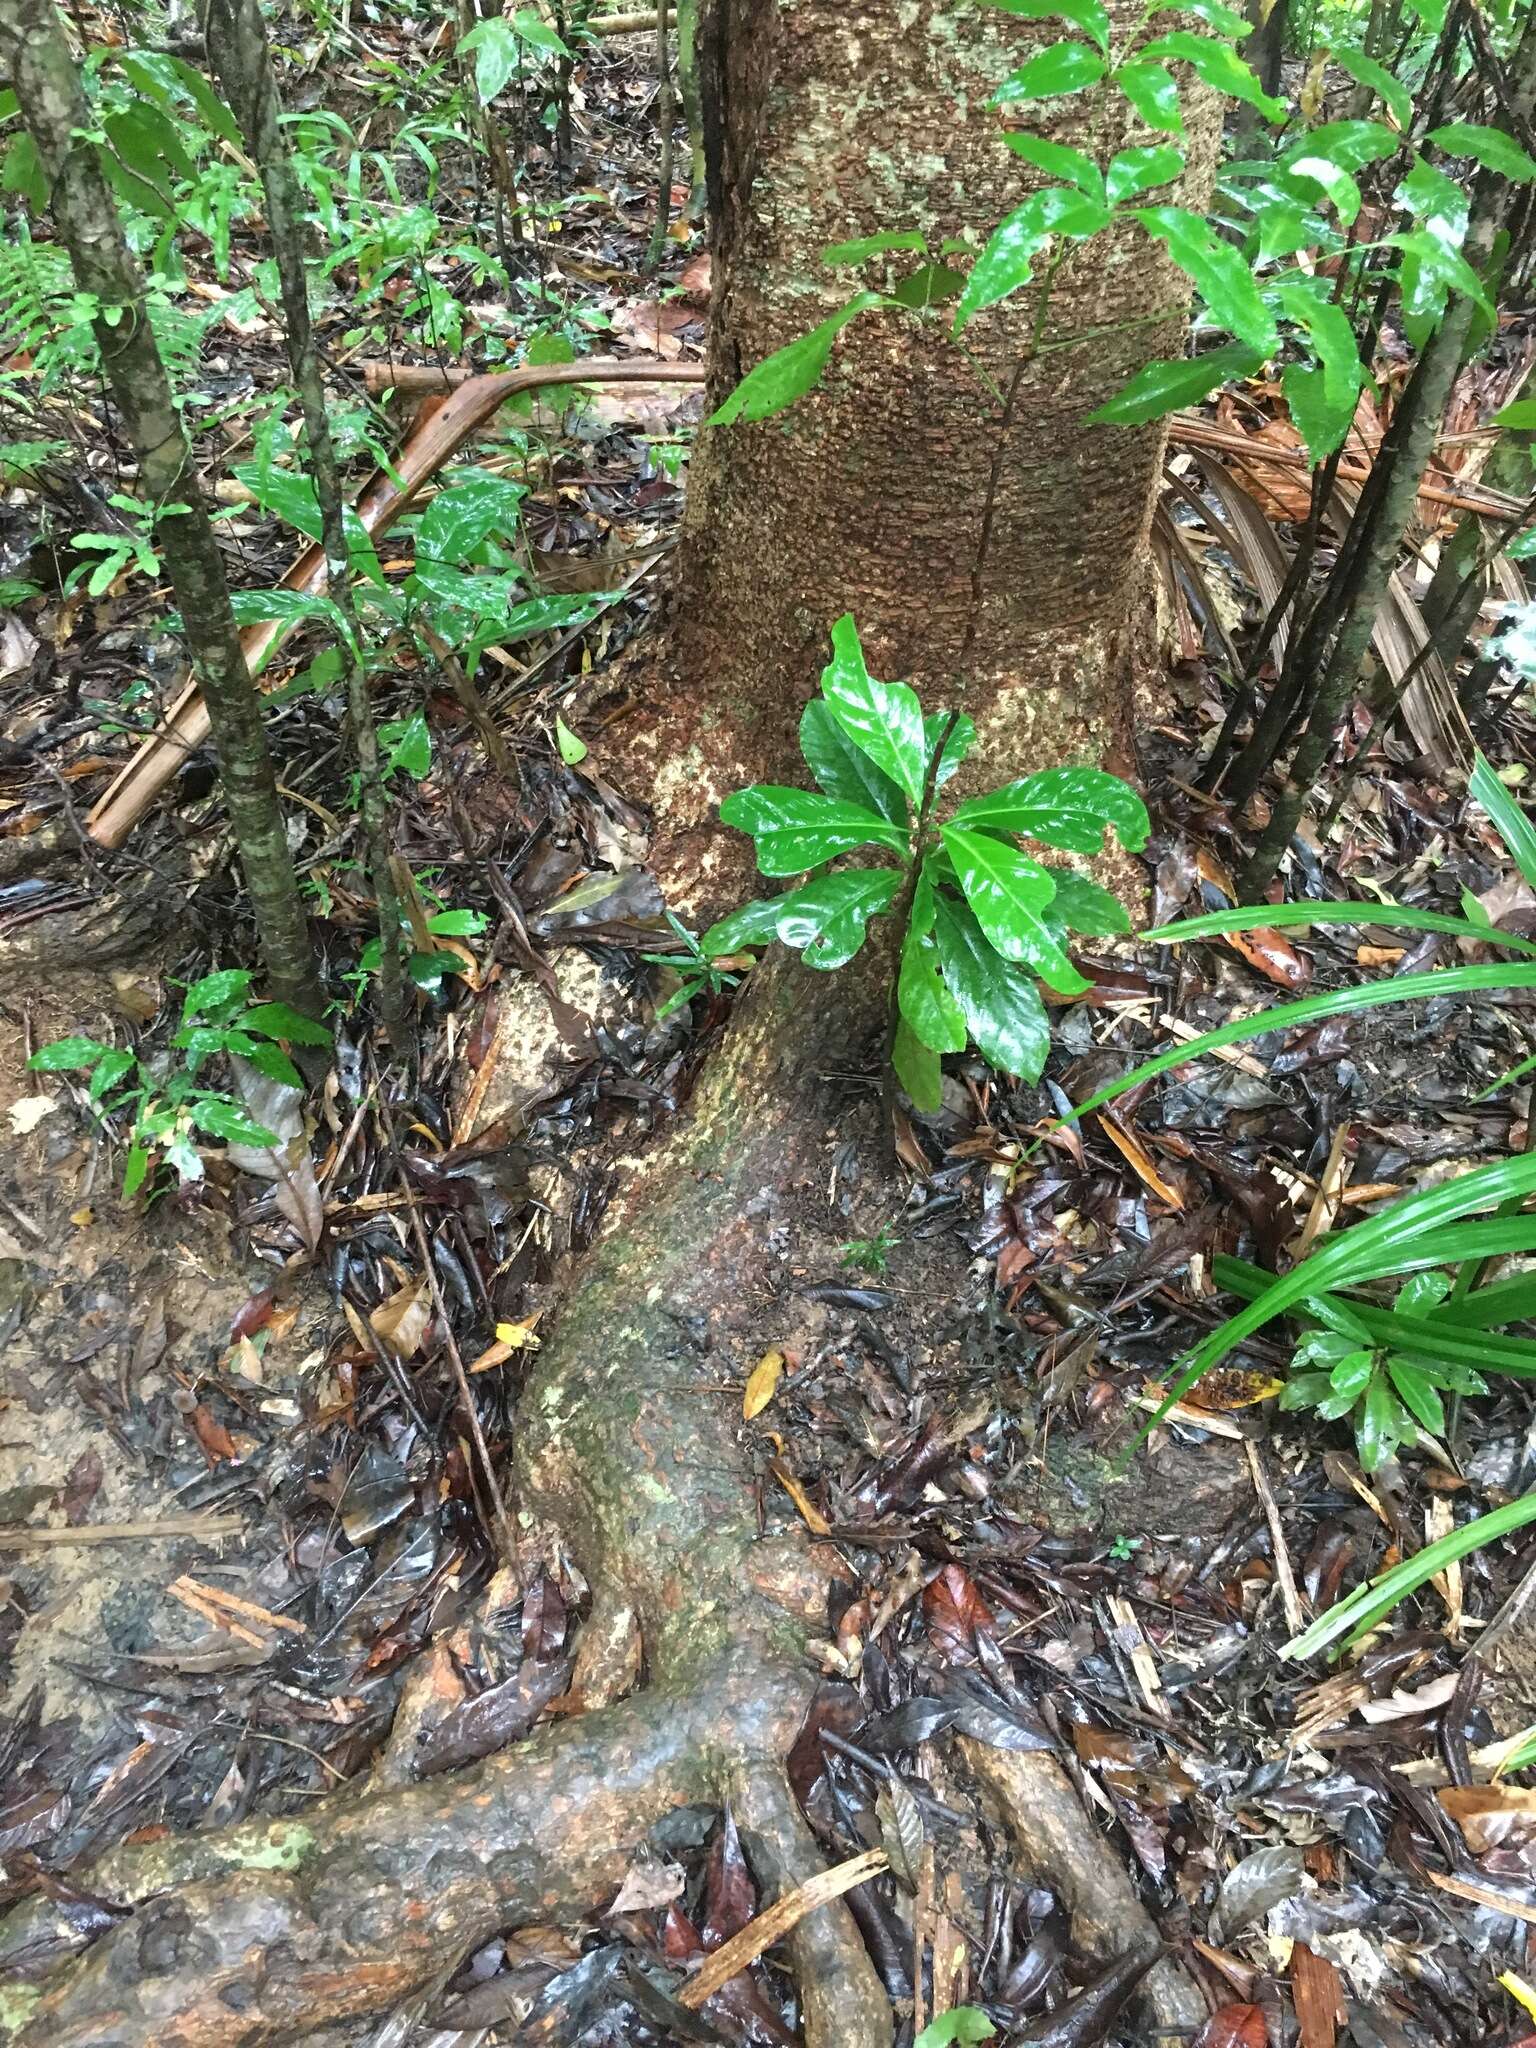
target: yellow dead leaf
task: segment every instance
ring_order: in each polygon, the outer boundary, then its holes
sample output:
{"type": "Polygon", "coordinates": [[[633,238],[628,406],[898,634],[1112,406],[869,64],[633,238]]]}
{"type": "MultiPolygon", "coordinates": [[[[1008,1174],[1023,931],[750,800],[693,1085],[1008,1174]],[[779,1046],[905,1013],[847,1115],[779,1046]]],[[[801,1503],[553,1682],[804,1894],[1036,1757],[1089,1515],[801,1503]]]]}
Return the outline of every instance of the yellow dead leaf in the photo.
{"type": "Polygon", "coordinates": [[[1505,1971],[1499,1975],[1497,1981],[1524,2009],[1532,2019],[1536,2021],[1536,1992],[1527,1981],[1512,1971],[1505,1971]]]}
{"type": "Polygon", "coordinates": [[[743,1401],[743,1415],[745,1420],[751,1420],[766,1408],[775,1394],[785,1363],[784,1354],[777,1350],[769,1350],[762,1355],[747,1381],[743,1401]]]}
{"type": "Polygon", "coordinates": [[[403,1359],[413,1356],[423,1342],[431,1314],[430,1292],[426,1276],[408,1281],[369,1314],[369,1322],[375,1336],[403,1359]]]}
{"type": "Polygon", "coordinates": [[[471,1374],[484,1372],[504,1363],[511,1355],[511,1346],[498,1340],[484,1350],[468,1363],[467,1371],[471,1374]]]}
{"type": "Polygon", "coordinates": [[[779,1458],[774,1458],[770,1463],[770,1470],[794,1503],[812,1534],[819,1537],[831,1535],[831,1527],[810,1500],[798,1482],[779,1458]]]}
{"type": "Polygon", "coordinates": [[[1184,1205],[1181,1193],[1163,1178],[1140,1139],[1110,1113],[1100,1112],[1099,1122],[1105,1133],[1151,1192],[1175,1210],[1182,1210],[1184,1205]]]}
{"type": "Polygon", "coordinates": [[[91,1205],[85,1205],[70,1214],[69,1220],[78,1228],[88,1228],[94,1221],[94,1211],[91,1205]]]}
{"type": "Polygon", "coordinates": [[[509,1351],[538,1349],[540,1341],[534,1333],[535,1327],[542,1311],[537,1312],[516,1322],[501,1322],[496,1325],[495,1334],[498,1344],[506,1346],[509,1351]]]}

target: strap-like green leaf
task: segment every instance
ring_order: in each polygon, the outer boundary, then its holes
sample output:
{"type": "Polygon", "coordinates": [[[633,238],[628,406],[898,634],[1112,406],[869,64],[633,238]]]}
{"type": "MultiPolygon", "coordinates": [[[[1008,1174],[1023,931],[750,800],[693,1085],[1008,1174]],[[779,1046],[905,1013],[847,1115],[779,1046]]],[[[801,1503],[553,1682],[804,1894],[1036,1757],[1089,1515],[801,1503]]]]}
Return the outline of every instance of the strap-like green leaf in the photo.
{"type": "Polygon", "coordinates": [[[1075,186],[1091,198],[1103,201],[1105,194],[1105,177],[1094,160],[1081,150],[1026,131],[1005,131],[1003,139],[1013,153],[1046,173],[1050,178],[1075,186]]]}
{"type": "Polygon", "coordinates": [[[1195,405],[1225,383],[1252,374],[1264,360],[1258,351],[1236,342],[1189,360],[1151,362],[1138,372],[1120,392],[1089,415],[1089,423],[1129,426],[1141,425],[1184,407],[1195,405]]]}
{"type": "Polygon", "coordinates": [[[1484,168],[1515,182],[1536,181],[1536,160],[1502,129],[1468,122],[1453,122],[1431,131],[1426,139],[1449,155],[1471,158],[1484,168]]]}
{"type": "Polygon", "coordinates": [[[1470,794],[1488,813],[1526,882],[1536,888],[1536,827],[1499,778],[1480,750],[1476,755],[1469,787],[1470,794]]]}
{"type": "Polygon", "coordinates": [[[1363,52],[1347,45],[1342,45],[1331,50],[1329,58],[1345,72],[1377,95],[1403,131],[1412,127],[1414,110],[1411,93],[1383,65],[1363,52]]]}
{"type": "Polygon", "coordinates": [[[1209,88],[1256,107],[1270,122],[1284,122],[1288,111],[1284,102],[1266,93],[1256,74],[1226,40],[1179,29],[1146,45],[1138,54],[1138,60],[1165,59],[1187,62],[1209,88]]]}

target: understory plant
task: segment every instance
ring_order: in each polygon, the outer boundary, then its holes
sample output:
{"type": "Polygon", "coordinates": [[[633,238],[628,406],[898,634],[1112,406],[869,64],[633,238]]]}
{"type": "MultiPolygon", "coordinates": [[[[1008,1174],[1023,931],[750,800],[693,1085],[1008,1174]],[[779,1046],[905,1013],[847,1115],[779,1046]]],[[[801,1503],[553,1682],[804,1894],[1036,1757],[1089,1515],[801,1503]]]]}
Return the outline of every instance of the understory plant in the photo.
{"type": "Polygon", "coordinates": [[[27,1063],[33,1071],[89,1073],[87,1100],[101,1123],[120,1119],[129,1134],[122,1193],[128,1199],[142,1188],[157,1157],[174,1169],[182,1184],[204,1177],[198,1134],[221,1142],[258,1148],[278,1145],[279,1136],[253,1120],[231,1092],[200,1079],[205,1062],[217,1055],[240,1057],[268,1080],[299,1090],[304,1080],[285,1047],[291,1044],[328,1048],[331,1032],[283,1002],[249,1002],[253,974],[248,970],[226,969],[205,976],[185,989],[180,1027],[169,1042],[180,1058],[143,1058],[136,1052],[78,1035],[42,1046],[27,1063]]]}
{"type": "Polygon", "coordinates": [[[1035,978],[1067,997],[1091,987],[1064,950],[1069,933],[1108,934],[1129,931],[1128,914],[1111,893],[1073,868],[1045,866],[1018,844],[1024,838],[1079,857],[1101,852],[1107,828],[1131,851],[1144,847],[1150,828],[1145,805],[1125,782],[1093,766],[1047,768],[938,814],[938,796],[975,741],[974,724],[960,712],[924,712],[911,686],[871,678],[851,613],[832,627],[833,658],[799,724],[801,749],[818,789],[758,785],[733,795],[720,807],[723,821],[753,835],[762,874],[810,878],[782,896],[752,902],[710,927],[700,944],[714,960],[776,940],[797,948],[807,966],[840,969],[861,950],[871,917],[891,912],[899,928],[888,1053],[898,1079],[920,1110],[939,1107],[942,1057],[974,1042],[993,1065],[1031,1081],[1040,1077],[1049,1046],[1049,1023],[1035,978]],[[867,848],[878,864],[833,865],[867,848]]]}

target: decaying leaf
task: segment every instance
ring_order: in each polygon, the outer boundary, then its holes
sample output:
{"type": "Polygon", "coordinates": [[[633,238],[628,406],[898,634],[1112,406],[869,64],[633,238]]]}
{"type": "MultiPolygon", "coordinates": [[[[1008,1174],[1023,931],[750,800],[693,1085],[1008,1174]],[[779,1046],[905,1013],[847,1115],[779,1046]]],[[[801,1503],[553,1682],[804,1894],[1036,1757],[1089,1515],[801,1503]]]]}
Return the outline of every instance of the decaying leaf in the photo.
{"type": "Polygon", "coordinates": [[[781,1351],[770,1349],[763,1354],[747,1380],[743,1402],[743,1419],[751,1420],[768,1406],[773,1398],[785,1365],[785,1357],[781,1351]]]}
{"type": "Polygon", "coordinates": [[[419,1350],[431,1318],[431,1298],[428,1279],[424,1275],[406,1282],[369,1314],[369,1322],[375,1336],[401,1358],[410,1358],[419,1350]]]}

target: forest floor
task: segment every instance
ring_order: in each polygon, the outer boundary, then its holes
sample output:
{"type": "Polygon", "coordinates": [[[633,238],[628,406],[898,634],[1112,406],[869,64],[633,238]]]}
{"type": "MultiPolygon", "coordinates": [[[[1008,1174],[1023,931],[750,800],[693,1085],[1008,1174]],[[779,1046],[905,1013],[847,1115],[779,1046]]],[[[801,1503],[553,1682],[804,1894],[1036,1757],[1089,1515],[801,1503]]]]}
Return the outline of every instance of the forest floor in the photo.
{"type": "MultiPolygon", "coordinates": [[[[1519,1990],[1536,1910],[1536,1794],[1488,1778],[1499,1745],[1536,1723],[1535,1537],[1480,1551],[1400,1610],[1342,1676],[1280,1657],[1299,1624],[1390,1558],[1536,1482],[1531,1400],[1512,1379],[1454,1415],[1444,1449],[1363,1474],[1347,1426],[1275,1408],[1290,1347],[1259,1339],[1132,1450],[1179,1354],[1221,1315],[1210,1260],[1236,1250],[1265,1264],[1399,1194],[1527,1144],[1528,1089],[1474,1098],[1530,1049],[1533,1006],[1523,993],[1325,1023],[1180,1068],[1077,1129],[1051,1120],[1138,1056],[1275,999],[1450,960],[1458,941],[1319,928],[1236,943],[1088,951],[1089,996],[1058,1007],[1049,1078],[1024,1089],[961,1058],[937,1114],[900,1120],[897,1172],[884,1165],[874,1061],[851,1044],[818,1180],[754,1310],[751,1368],[707,1391],[740,1411],[765,1527],[798,1517],[835,1546],[843,1574],[817,1650],[826,1682],[791,1764],[795,1789],[832,1859],[881,1844],[892,1869],[854,1902],[898,2014],[979,2003],[1013,2041],[1114,1959],[1074,1950],[1059,1875],[1021,1862],[976,1751],[1061,1758],[1104,1858],[1118,1860],[1211,2008],[1200,2048],[1397,2048],[1536,2039],[1519,1990]]],[[[66,734],[42,780],[19,751],[0,764],[0,853],[54,830],[67,858],[35,873],[0,864],[6,1038],[0,1045],[0,1594],[0,1853],[11,1895],[44,1888],[88,1925],[100,1906],[70,1888],[69,1866],[116,1841],[305,1806],[401,1759],[387,1744],[403,1686],[431,1666],[406,1765],[423,1774],[481,1757],[571,1706],[571,1647],[588,1589],[544,1530],[518,1527],[522,1583],[498,1568],[496,1518],[412,1225],[419,1216],[494,1463],[506,1447],[523,1360],[594,1233],[620,1165],[678,1110],[728,1011],[718,998],[660,1013],[676,977],[654,961],[662,902],[645,866],[645,795],[604,779],[604,716],[637,677],[681,498],[665,451],[699,402],[659,392],[586,398],[480,450],[529,480],[525,534],[548,589],[604,589],[655,563],[580,633],[519,648],[487,694],[520,764],[516,788],[493,771],[457,699],[402,663],[380,706],[406,720],[425,703],[433,757],[401,803],[400,847],[430,906],[470,912],[422,1003],[423,1083],[409,1128],[388,1129],[389,1089],[362,1034],[346,1042],[314,1132],[320,1257],[271,1191],[210,1152],[205,1179],[146,1204],[118,1199],[118,1159],[67,1080],[26,1070],[30,1050],[60,1035],[169,1037],[176,984],[242,957],[217,814],[196,763],[132,842],[179,906],[152,947],[21,965],[25,936],[114,883],[68,853],[74,793],[94,794],[125,742],[88,709],[140,667],[147,595],[46,599],[10,620],[0,698],[6,739],[66,734]],[[562,760],[555,710],[589,750],[562,760]]],[[[793,2042],[793,1990],[770,1956],[692,2016],[671,2000],[676,1975],[753,1918],[758,1898],[729,1815],[687,1809],[660,1829],[604,1918],[581,1934],[539,1927],[487,1944],[390,2033],[362,2026],[336,2041],[793,2042]]],[[[542,255],[619,352],[701,358],[708,272],[686,227],[655,278],[642,267],[653,197],[646,43],[613,43],[583,65],[573,199],[542,255]]],[[[1316,835],[1292,893],[1459,906],[1468,893],[1511,930],[1536,932],[1536,907],[1487,825],[1413,740],[1360,722],[1336,813],[1316,835]]],[[[1223,701],[1186,595],[1167,603],[1168,699],[1140,761],[1156,828],[1147,881],[1156,921],[1231,900],[1236,822],[1190,786],[1223,701]]],[[[360,925],[333,706],[299,695],[273,720],[274,742],[312,833],[302,853],[334,957],[351,961],[360,925]]],[[[1198,513],[1205,473],[1180,449],[1179,528],[1240,619],[1253,595],[1198,513]]],[[[243,512],[235,529],[253,575],[283,567],[294,536],[243,512]]],[[[1502,719],[1500,767],[1529,767],[1536,731],[1525,698],[1502,719]]],[[[1514,333],[1469,408],[1529,366],[1514,333]]],[[[1240,463],[1225,483],[1282,524],[1286,511],[1240,463]]],[[[1133,2039],[1093,2009],[1060,2042],[1133,2039]]]]}

